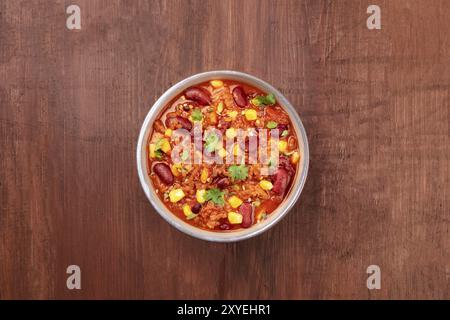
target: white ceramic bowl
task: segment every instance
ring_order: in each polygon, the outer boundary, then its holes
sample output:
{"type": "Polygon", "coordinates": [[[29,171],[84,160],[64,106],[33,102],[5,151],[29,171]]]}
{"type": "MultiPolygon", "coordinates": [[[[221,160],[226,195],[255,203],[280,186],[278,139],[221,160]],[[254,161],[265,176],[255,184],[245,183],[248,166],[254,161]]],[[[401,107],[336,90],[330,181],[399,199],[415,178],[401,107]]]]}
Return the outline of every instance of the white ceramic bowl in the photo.
{"type": "Polygon", "coordinates": [[[233,71],[211,71],[194,75],[179,82],[167,90],[152,106],[145,119],[140,132],[137,147],[137,168],[140,181],[143,189],[150,202],[157,211],[166,221],[179,230],[191,236],[208,241],[223,242],[232,242],[247,239],[262,233],[272,227],[285,216],[297,201],[302,191],[307,176],[309,160],[309,151],[306,133],[298,114],[286,98],[276,89],[266,82],[255,77],[241,72],[233,71]],[[160,115],[165,106],[176,96],[187,88],[213,79],[234,80],[256,87],[267,93],[273,93],[276,97],[277,102],[282,106],[289,116],[296,133],[301,155],[301,160],[295,177],[288,195],[275,211],[270,214],[267,219],[246,229],[242,229],[226,231],[208,231],[193,226],[182,220],[169,211],[156,194],[149,176],[149,171],[146,146],[153,127],[153,123],[160,115]]]}

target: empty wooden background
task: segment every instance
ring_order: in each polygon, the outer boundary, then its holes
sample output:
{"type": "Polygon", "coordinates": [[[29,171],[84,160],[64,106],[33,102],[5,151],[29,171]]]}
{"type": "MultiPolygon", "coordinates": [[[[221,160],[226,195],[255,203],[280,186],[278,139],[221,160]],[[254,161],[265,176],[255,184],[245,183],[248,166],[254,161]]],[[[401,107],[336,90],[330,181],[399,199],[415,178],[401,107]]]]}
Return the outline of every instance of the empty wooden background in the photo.
{"type": "Polygon", "coordinates": [[[307,299],[450,298],[450,254],[449,250],[450,192],[450,5],[448,1],[256,1],[114,1],[110,0],[30,1],[1,0],[0,11],[0,298],[164,298],[286,298],[307,299]],[[231,69],[251,73],[277,86],[296,107],[307,129],[311,152],[310,173],[300,201],[282,222],[261,236],[240,243],[216,244],[193,239],[173,229],[157,215],[142,192],[136,173],[135,148],[140,126],[152,103],[173,84],[191,74],[216,69],[231,69]],[[67,31],[65,9],[70,3],[81,6],[82,31],[67,31]],[[82,268],[82,289],[70,291],[66,288],[66,267],[74,263],[82,268]],[[382,289],[370,291],[366,287],[366,268],[373,263],[382,267],[382,289]],[[368,4],[378,4],[382,11],[382,29],[369,31],[366,26],[368,4]]]}

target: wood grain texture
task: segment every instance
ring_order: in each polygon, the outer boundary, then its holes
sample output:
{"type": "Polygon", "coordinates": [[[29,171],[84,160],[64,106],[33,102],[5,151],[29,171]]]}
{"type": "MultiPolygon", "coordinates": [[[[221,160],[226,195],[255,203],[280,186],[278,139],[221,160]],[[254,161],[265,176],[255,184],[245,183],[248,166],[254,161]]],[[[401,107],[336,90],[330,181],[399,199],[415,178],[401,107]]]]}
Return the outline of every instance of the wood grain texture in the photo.
{"type": "Polygon", "coordinates": [[[375,1],[180,1],[119,1],[115,0],[27,1],[2,0],[0,8],[0,298],[65,298],[142,298],[309,299],[450,298],[450,239],[449,235],[450,189],[450,7],[447,1],[377,1],[382,10],[382,30],[370,31],[366,28],[367,6],[375,1]],[[156,214],[140,188],[135,166],[135,148],[140,125],[153,102],[172,84],[194,73],[219,69],[233,69],[253,74],[277,86],[298,110],[308,133],[311,152],[310,174],[300,201],[285,219],[267,233],[239,244],[216,244],[193,239],[173,229],[156,214]],[[68,31],[65,26],[65,6],[75,3],[81,7],[82,31],[68,31]],[[82,290],[67,291],[65,269],[72,263],[82,268],[82,290]],[[382,269],[382,289],[370,291],[366,288],[366,268],[375,263],[382,269]]]}

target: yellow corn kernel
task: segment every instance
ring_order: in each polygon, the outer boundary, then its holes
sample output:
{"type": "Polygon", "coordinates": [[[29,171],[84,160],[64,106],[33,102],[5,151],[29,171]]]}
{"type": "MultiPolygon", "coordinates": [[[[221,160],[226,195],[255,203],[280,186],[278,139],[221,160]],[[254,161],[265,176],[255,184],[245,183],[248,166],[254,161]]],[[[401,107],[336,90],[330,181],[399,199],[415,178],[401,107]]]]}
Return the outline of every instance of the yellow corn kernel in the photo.
{"type": "Polygon", "coordinates": [[[237,208],[244,202],[241,199],[236,196],[231,196],[228,200],[228,201],[232,208],[237,208]]]}
{"type": "Polygon", "coordinates": [[[298,151],[296,151],[292,154],[290,159],[292,164],[297,164],[300,158],[300,155],[298,151]]]}
{"type": "Polygon", "coordinates": [[[179,163],[171,165],[171,171],[173,175],[178,177],[180,173],[182,167],[181,163],[179,163]]]}
{"type": "Polygon", "coordinates": [[[173,189],[169,192],[169,196],[170,202],[175,203],[179,201],[185,197],[185,194],[182,189],[173,189]]]}
{"type": "Polygon", "coordinates": [[[215,112],[211,112],[209,116],[210,119],[210,123],[213,124],[217,124],[218,120],[217,115],[215,112]]]}
{"type": "Polygon", "coordinates": [[[256,110],[252,109],[249,109],[245,111],[245,115],[246,119],[250,121],[258,119],[257,118],[257,114],[256,110]]]}
{"type": "Polygon", "coordinates": [[[270,181],[266,180],[261,180],[259,184],[262,189],[265,190],[271,190],[273,188],[273,184],[270,181]]]}
{"type": "Polygon", "coordinates": [[[237,117],[238,113],[237,111],[230,111],[226,113],[228,114],[227,115],[233,120],[237,117]]]}
{"type": "Polygon", "coordinates": [[[223,102],[220,102],[217,107],[217,113],[220,114],[222,113],[224,107],[223,102]]]}
{"type": "Polygon", "coordinates": [[[158,144],[159,149],[161,149],[164,153],[168,153],[171,149],[171,147],[170,142],[165,138],[161,138],[163,139],[159,140],[157,144],[158,144]]]}
{"type": "Polygon", "coordinates": [[[204,189],[200,189],[202,190],[197,190],[196,195],[196,199],[198,203],[204,203],[206,201],[205,198],[206,190],[204,189]]]}
{"type": "Polygon", "coordinates": [[[184,204],[186,205],[183,205],[183,212],[186,217],[187,217],[193,214],[193,211],[192,213],[190,206],[188,204],[184,204]]]}
{"type": "Polygon", "coordinates": [[[278,147],[280,152],[285,153],[287,150],[287,141],[281,140],[278,143],[278,147]]]}
{"type": "Polygon", "coordinates": [[[226,131],[226,137],[230,139],[234,139],[237,135],[237,132],[235,128],[228,128],[226,131]]]}
{"type": "Polygon", "coordinates": [[[239,152],[240,148],[239,148],[238,144],[234,144],[233,148],[233,152],[234,156],[237,156],[239,152]]]}
{"type": "Polygon", "coordinates": [[[219,88],[223,86],[223,81],[219,80],[214,80],[210,81],[211,85],[215,88],[219,88]]]}
{"type": "Polygon", "coordinates": [[[165,134],[166,137],[171,137],[173,132],[172,130],[168,128],[169,129],[166,129],[164,134],[165,134]]]}
{"type": "Polygon", "coordinates": [[[206,183],[209,175],[208,169],[207,168],[203,168],[201,172],[201,174],[200,179],[202,183],[206,183]]]}
{"type": "Polygon", "coordinates": [[[226,157],[227,154],[226,149],[222,148],[218,151],[219,156],[222,158],[226,157]]]}
{"type": "Polygon", "coordinates": [[[232,212],[228,212],[228,221],[232,224],[241,224],[243,219],[243,216],[241,214],[234,212],[230,211],[232,212]]]}
{"type": "Polygon", "coordinates": [[[149,153],[151,158],[155,158],[155,146],[156,148],[155,144],[150,144],[149,147],[149,153]]]}

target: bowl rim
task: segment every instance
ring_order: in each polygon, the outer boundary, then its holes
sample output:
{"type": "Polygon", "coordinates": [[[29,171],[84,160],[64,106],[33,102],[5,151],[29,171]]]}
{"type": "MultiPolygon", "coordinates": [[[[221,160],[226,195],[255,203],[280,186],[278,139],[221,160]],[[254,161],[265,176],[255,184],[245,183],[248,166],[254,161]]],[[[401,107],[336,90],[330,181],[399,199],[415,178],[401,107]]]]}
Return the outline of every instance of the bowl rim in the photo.
{"type": "Polygon", "coordinates": [[[229,70],[218,70],[194,74],[178,82],[165,91],[150,108],[141,127],[137,143],[136,155],[138,176],[142,187],[149,201],[161,217],[178,230],[198,239],[215,242],[232,242],[244,240],[258,235],[268,230],[280,221],[290,211],[297,201],[305,185],[309,166],[309,146],[305,128],[296,110],[281,92],[265,81],[246,73],[229,70]],[[213,79],[236,80],[274,94],[278,103],[288,114],[295,129],[298,140],[301,144],[302,150],[301,167],[300,164],[288,195],[269,217],[265,221],[246,229],[244,228],[227,232],[208,231],[188,224],[168,210],[155,192],[148,175],[147,154],[146,144],[155,118],[159,115],[164,107],[178,94],[187,88],[213,79]]]}

